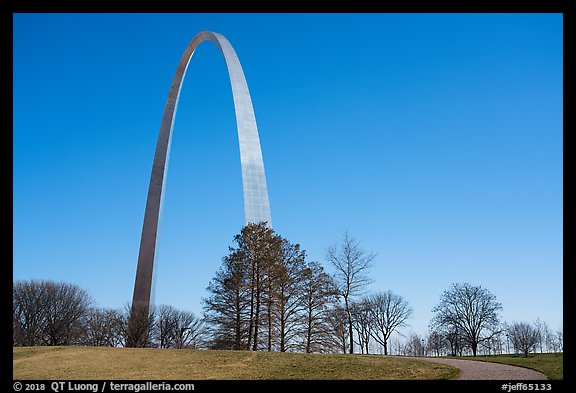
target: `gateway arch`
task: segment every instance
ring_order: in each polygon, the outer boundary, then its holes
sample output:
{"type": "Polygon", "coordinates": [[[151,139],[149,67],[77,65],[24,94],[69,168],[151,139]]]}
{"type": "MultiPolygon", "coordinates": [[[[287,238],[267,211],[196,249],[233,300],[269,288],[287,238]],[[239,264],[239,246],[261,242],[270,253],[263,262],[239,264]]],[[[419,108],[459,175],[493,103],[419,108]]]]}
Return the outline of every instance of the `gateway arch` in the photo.
{"type": "Polygon", "coordinates": [[[232,46],[224,36],[210,31],[202,31],[192,39],[181,58],[176,70],[169,92],[162,119],[152,167],[140,245],[132,305],[132,310],[138,309],[147,315],[149,310],[158,231],[158,223],[163,196],[173,127],[179,96],[188,65],[199,43],[209,40],[218,46],[225,60],[230,78],[233,96],[239,141],[245,214],[245,224],[264,222],[271,228],[271,218],[268,194],[260,143],[253,107],[244,74],[238,58],[232,46]]]}

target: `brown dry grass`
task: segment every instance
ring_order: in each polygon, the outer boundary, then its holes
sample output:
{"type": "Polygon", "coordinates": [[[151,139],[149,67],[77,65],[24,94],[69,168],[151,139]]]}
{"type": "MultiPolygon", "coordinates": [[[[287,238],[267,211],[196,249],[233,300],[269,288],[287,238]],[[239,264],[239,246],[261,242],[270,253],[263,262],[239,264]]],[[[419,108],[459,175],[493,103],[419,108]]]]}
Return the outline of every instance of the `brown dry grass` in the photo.
{"type": "Polygon", "coordinates": [[[104,379],[125,380],[151,379],[174,380],[203,380],[207,379],[226,380],[291,380],[419,380],[450,379],[458,373],[457,369],[441,364],[391,356],[371,355],[331,355],[237,351],[219,351],[84,347],[26,347],[13,349],[13,379],[85,379],[100,380],[104,379]]]}

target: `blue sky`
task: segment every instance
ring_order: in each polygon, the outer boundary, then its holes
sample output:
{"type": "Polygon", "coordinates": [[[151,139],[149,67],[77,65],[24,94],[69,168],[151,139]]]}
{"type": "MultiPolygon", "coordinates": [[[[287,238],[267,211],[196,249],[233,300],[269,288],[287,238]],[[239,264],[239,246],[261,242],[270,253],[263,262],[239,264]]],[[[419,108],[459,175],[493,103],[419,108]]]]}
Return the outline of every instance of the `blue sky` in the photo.
{"type": "MultiPolygon", "coordinates": [[[[390,290],[404,297],[415,310],[405,332],[425,333],[441,293],[456,281],[487,287],[503,305],[503,321],[545,320],[555,331],[563,325],[563,233],[562,14],[15,14],[14,18],[13,173],[13,279],[46,279],[71,282],[87,289],[101,307],[124,307],[131,299],[150,171],[163,108],[176,66],[188,42],[202,29],[223,33],[235,48],[245,72],[259,128],[275,231],[306,249],[309,260],[324,261],[325,250],[348,230],[366,250],[376,253],[370,290],[390,290]]],[[[174,129],[160,237],[155,301],[200,313],[204,291],[244,222],[239,154],[231,90],[225,64],[216,46],[208,41],[198,48],[187,71],[174,129]]]]}

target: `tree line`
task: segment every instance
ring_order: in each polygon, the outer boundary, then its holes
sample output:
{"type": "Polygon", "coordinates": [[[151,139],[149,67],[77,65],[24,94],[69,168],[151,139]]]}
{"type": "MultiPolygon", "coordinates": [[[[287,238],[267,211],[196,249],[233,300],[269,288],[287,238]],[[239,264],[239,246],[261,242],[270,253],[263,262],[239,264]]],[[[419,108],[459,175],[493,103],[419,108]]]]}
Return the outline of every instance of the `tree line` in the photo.
{"type": "MultiPolygon", "coordinates": [[[[554,331],[544,322],[538,319],[533,322],[524,321],[508,323],[504,322],[500,324],[498,333],[493,335],[490,340],[483,341],[477,348],[477,354],[485,355],[519,354],[526,357],[531,353],[554,353],[563,352],[563,333],[562,329],[554,331]]],[[[453,334],[449,336],[431,329],[426,335],[422,336],[413,332],[401,341],[395,341],[391,344],[394,354],[413,356],[468,356],[473,355],[471,347],[467,344],[465,335],[458,337],[453,334]]]]}
{"type": "MultiPolygon", "coordinates": [[[[56,282],[44,280],[34,280],[30,281],[19,281],[13,284],[13,346],[68,346],[72,345],[117,347],[128,346],[129,340],[128,320],[131,313],[129,305],[123,309],[103,308],[93,307],[94,302],[87,292],[74,284],[56,282]]],[[[149,331],[147,346],[165,348],[195,348],[202,340],[203,322],[191,312],[178,310],[171,306],[163,305],[151,308],[149,331]]]]}
{"type": "Polygon", "coordinates": [[[368,341],[372,339],[381,344],[387,354],[387,344],[393,331],[403,326],[413,312],[407,301],[388,290],[366,295],[367,287],[371,282],[367,273],[376,255],[364,251],[352,237],[345,233],[341,243],[327,248],[326,258],[336,272],[329,275],[318,261],[307,262],[305,253],[298,244],[294,244],[277,234],[263,223],[247,225],[234,239],[235,246],[230,248],[220,269],[208,287],[209,296],[203,300],[206,323],[210,330],[210,348],[217,349],[317,352],[331,352],[354,353],[356,343],[362,353],[369,351],[368,341]]]}
{"type": "Polygon", "coordinates": [[[13,345],[18,346],[47,345],[76,345],[178,348],[196,348],[317,353],[368,353],[428,355],[454,355],[486,353],[510,352],[510,348],[525,355],[536,350],[562,352],[562,332],[553,333],[544,322],[515,322],[509,325],[501,322],[498,316],[503,307],[487,289],[465,283],[455,283],[441,295],[426,338],[413,334],[406,337],[401,332],[413,315],[413,309],[403,297],[390,291],[368,292],[369,271],[376,254],[366,252],[346,231],[341,241],[326,249],[326,260],[334,271],[330,275],[318,261],[307,261],[305,250],[276,233],[264,223],[246,225],[236,237],[219,269],[208,285],[206,298],[202,299],[203,314],[200,318],[193,313],[166,305],[151,308],[147,314],[141,315],[127,306],[120,310],[97,308],[88,293],[76,285],[49,281],[17,281],[13,287],[13,345]],[[405,338],[403,343],[391,342],[394,332],[405,338]],[[503,336],[508,346],[503,347],[503,336]]]}

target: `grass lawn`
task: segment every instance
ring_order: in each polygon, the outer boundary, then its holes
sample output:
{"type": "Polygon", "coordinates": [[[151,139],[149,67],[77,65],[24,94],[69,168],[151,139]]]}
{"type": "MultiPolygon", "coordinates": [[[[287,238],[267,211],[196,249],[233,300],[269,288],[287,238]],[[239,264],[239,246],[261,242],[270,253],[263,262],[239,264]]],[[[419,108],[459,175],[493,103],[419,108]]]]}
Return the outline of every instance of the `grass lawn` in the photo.
{"type": "Polygon", "coordinates": [[[470,357],[453,357],[457,359],[474,360],[501,363],[524,367],[536,370],[542,372],[551,380],[563,380],[563,353],[532,353],[526,358],[522,355],[497,355],[470,357]]]}
{"type": "Polygon", "coordinates": [[[172,379],[195,380],[214,379],[218,380],[265,379],[332,380],[336,379],[357,380],[424,380],[449,379],[455,376],[459,370],[452,367],[436,363],[391,356],[371,355],[335,355],[238,351],[224,351],[83,347],[23,347],[13,349],[13,379],[113,379],[118,380],[135,379],[172,379]]]}

